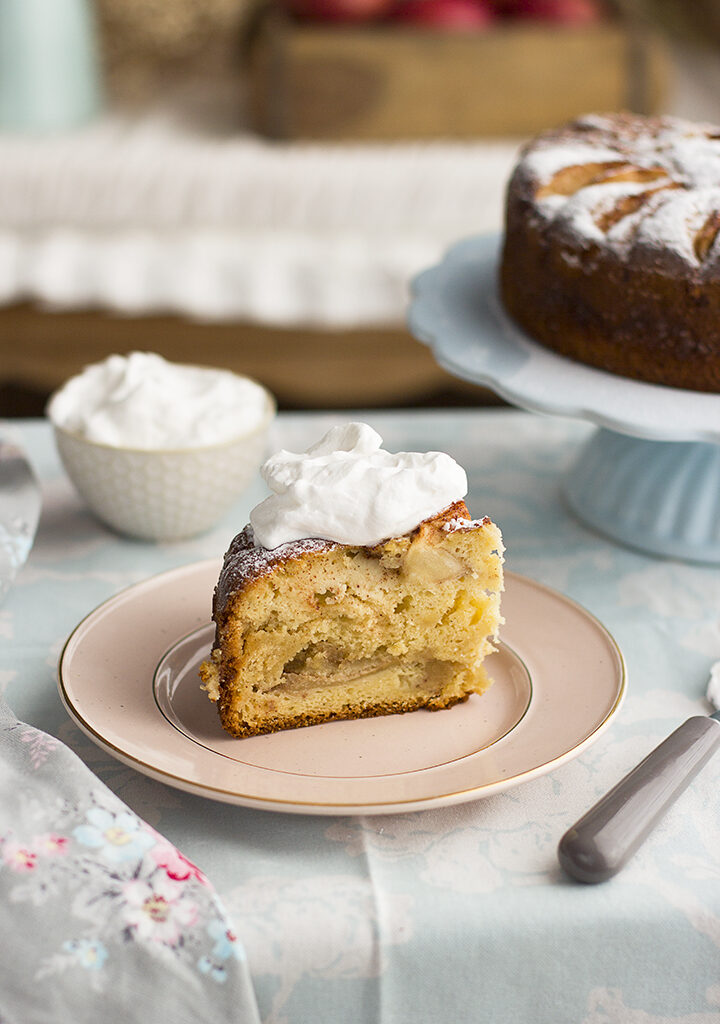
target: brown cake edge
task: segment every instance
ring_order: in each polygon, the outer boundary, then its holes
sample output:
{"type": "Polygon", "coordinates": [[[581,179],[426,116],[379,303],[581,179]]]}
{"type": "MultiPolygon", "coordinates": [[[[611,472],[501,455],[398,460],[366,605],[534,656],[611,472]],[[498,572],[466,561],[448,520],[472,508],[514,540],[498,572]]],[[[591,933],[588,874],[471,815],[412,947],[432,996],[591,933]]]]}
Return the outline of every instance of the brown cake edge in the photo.
{"type": "Polygon", "coordinates": [[[474,690],[465,694],[449,697],[443,700],[439,698],[400,702],[385,702],[366,707],[348,708],[326,714],[304,715],[280,719],[268,718],[263,728],[244,727],[244,722],[238,728],[232,714],[228,714],[222,706],[219,707],[219,716],[224,729],[237,738],[247,738],[338,721],[366,719],[408,713],[423,709],[433,712],[447,709],[457,704],[466,702],[472,693],[478,692],[474,690]]]}

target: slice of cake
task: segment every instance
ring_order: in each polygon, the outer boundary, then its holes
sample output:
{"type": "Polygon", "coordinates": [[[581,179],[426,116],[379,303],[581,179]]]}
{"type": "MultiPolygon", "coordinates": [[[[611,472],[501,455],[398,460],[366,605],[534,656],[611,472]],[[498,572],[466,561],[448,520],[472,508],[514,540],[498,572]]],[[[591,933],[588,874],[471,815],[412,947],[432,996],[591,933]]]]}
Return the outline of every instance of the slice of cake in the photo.
{"type": "MultiPolygon", "coordinates": [[[[294,537],[271,548],[257,544],[257,532],[269,531],[266,503],[255,509],[257,524],[247,526],[230,544],[214,595],[215,644],[210,659],[202,664],[201,677],[211,699],[217,701],[221,722],[230,734],[243,737],[335,720],[448,707],[475,693],[480,694],[490,685],[483,664],[499,627],[503,545],[500,532],[491,519],[472,520],[464,503],[455,493],[451,502],[404,533],[370,544],[343,542],[324,537],[294,537]]],[[[368,455],[345,446],[336,460],[323,454],[338,438],[329,444],[326,439],[307,453],[327,487],[328,515],[336,521],[326,532],[342,533],[350,519],[341,513],[344,501],[355,517],[359,537],[372,519],[372,531],[382,531],[383,505],[389,522],[400,509],[391,492],[402,476],[408,492],[437,489],[440,462],[432,460],[427,488],[418,484],[418,459],[412,469],[391,462],[400,457],[373,449],[383,466],[375,483],[361,465],[368,455]],[[351,483],[347,495],[326,479],[335,473],[351,483]],[[362,491],[375,507],[369,514],[362,491]],[[358,490],[358,473],[365,485],[358,490]]],[[[286,458],[281,469],[271,460],[266,475],[286,506],[293,487],[286,458]]],[[[314,501],[305,472],[300,472],[303,514],[314,501]]],[[[269,532],[278,528],[278,516],[273,516],[269,532]]]]}

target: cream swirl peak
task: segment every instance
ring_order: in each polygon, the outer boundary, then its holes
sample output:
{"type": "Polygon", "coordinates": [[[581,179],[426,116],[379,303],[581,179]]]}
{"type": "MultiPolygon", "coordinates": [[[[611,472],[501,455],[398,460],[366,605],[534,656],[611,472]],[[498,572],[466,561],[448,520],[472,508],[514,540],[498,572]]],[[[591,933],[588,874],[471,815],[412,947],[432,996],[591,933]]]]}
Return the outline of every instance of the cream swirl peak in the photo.
{"type": "Polygon", "coordinates": [[[272,549],[284,543],[309,538],[320,538],[345,544],[372,546],[391,537],[402,535],[467,495],[466,473],[449,455],[438,452],[394,454],[382,449],[382,437],[366,423],[351,422],[331,429],[304,453],[298,454],[282,450],[268,459],[260,472],[274,493],[254,508],[250,515],[256,545],[272,549]]]}
{"type": "Polygon", "coordinates": [[[90,441],[111,446],[148,450],[167,450],[199,447],[232,440],[259,427],[268,413],[268,395],[262,387],[250,379],[222,369],[171,363],[155,353],[135,352],[126,355],[112,355],[102,362],[88,366],[78,375],[68,380],[52,397],[46,412],[53,424],[80,435],[90,441]]]}

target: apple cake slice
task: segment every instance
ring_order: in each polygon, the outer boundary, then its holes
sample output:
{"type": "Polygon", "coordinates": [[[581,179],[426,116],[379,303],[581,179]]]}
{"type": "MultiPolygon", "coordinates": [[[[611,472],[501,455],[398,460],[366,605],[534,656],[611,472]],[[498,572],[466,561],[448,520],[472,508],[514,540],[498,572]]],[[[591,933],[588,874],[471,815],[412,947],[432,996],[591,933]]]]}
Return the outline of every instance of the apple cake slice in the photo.
{"type": "Polygon", "coordinates": [[[223,728],[239,738],[330,721],[406,712],[421,708],[439,710],[482,692],[490,685],[483,663],[501,623],[500,598],[503,585],[503,546],[499,528],[488,518],[472,520],[462,499],[405,534],[367,548],[314,538],[294,541],[269,549],[255,546],[252,526],[247,526],[233,541],[225,557],[212,603],[216,634],[213,652],[200,671],[204,688],[217,704],[223,728]]]}

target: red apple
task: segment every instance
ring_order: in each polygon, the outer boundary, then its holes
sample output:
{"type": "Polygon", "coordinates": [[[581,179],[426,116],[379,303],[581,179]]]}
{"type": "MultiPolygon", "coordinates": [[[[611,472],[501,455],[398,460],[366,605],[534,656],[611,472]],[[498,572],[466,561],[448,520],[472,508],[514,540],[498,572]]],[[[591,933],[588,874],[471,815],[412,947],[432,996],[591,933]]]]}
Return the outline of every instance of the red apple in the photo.
{"type": "Polygon", "coordinates": [[[394,0],[284,0],[284,5],[287,10],[299,18],[309,20],[335,22],[357,22],[368,21],[385,16],[392,6],[394,0]]]}
{"type": "Polygon", "coordinates": [[[490,0],[401,0],[391,13],[392,20],[408,24],[453,30],[475,30],[486,27],[495,20],[495,11],[490,0]]]}
{"type": "Polygon", "coordinates": [[[602,11],[596,0],[512,0],[504,5],[505,13],[512,17],[529,18],[557,23],[574,24],[583,24],[597,21],[602,15],[602,11]]]}

